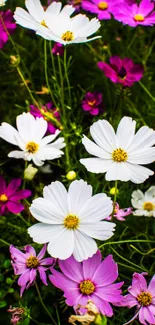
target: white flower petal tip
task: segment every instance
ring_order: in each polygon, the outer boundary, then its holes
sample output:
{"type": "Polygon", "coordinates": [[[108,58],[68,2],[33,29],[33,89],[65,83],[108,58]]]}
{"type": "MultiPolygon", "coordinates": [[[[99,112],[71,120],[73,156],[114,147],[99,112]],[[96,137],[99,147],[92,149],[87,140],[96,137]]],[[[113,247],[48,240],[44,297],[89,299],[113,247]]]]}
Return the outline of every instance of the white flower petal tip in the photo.
{"type": "Polygon", "coordinates": [[[55,138],[59,135],[60,131],[56,131],[55,135],[43,136],[46,134],[48,123],[42,118],[36,118],[29,113],[24,113],[16,117],[17,130],[7,123],[3,123],[0,127],[0,138],[1,138],[10,143],[19,147],[20,150],[16,150],[9,153],[8,157],[17,159],[21,158],[27,161],[33,161],[35,165],[39,166],[43,165],[45,160],[52,160],[60,157],[64,154],[61,148],[65,147],[64,138],[59,138],[54,142],[55,138]]]}
{"type": "Polygon", "coordinates": [[[111,199],[104,193],[100,193],[92,196],[92,186],[87,184],[84,180],[76,180],[71,183],[67,193],[67,191],[62,183],[58,181],[52,183],[43,189],[43,198],[38,198],[33,201],[30,210],[31,213],[39,222],[28,229],[28,232],[35,242],[42,243],[48,243],[48,252],[54,257],[62,259],[65,259],[69,257],[73,254],[78,261],[81,261],[90,257],[97,251],[97,245],[94,239],[105,240],[109,239],[113,235],[115,224],[110,222],[104,221],[105,218],[109,216],[112,212],[113,207],[111,199]]]}
{"type": "Polygon", "coordinates": [[[121,120],[118,126],[116,133],[108,121],[104,120],[100,120],[94,123],[90,128],[90,132],[94,142],[90,140],[84,135],[82,141],[83,144],[87,152],[94,156],[89,158],[80,159],[80,162],[85,166],[88,171],[95,173],[106,173],[105,177],[107,181],[113,181],[118,180],[126,182],[130,180],[134,183],[139,184],[144,182],[148,177],[154,175],[153,171],[140,165],[146,165],[155,161],[155,140],[155,131],[147,126],[142,127],[135,133],[136,122],[129,117],[124,116],[121,120]]]}

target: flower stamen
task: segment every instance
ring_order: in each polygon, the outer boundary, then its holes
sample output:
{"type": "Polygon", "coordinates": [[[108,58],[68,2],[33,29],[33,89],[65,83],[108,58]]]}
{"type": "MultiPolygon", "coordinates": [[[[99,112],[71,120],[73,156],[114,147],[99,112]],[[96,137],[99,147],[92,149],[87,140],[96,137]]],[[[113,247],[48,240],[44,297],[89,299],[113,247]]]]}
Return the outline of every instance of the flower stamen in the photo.
{"type": "Polygon", "coordinates": [[[66,32],[62,34],[61,39],[68,42],[73,40],[74,39],[74,35],[73,32],[69,31],[66,31],[66,32]]]}
{"type": "Polygon", "coordinates": [[[102,10],[106,10],[108,7],[108,3],[105,1],[100,1],[98,4],[98,9],[102,10]]]}
{"type": "Polygon", "coordinates": [[[8,198],[6,194],[1,194],[0,197],[0,202],[4,203],[8,201],[8,198]]]}
{"type": "Polygon", "coordinates": [[[92,107],[96,104],[96,100],[92,100],[94,101],[88,101],[88,105],[92,107]]]}
{"type": "Polygon", "coordinates": [[[127,152],[120,148],[116,149],[115,149],[112,154],[112,159],[116,162],[123,162],[127,160],[128,156],[127,152]]]}
{"type": "Polygon", "coordinates": [[[79,222],[79,218],[73,215],[69,215],[65,218],[64,222],[64,226],[69,229],[77,229],[79,222]]]}
{"type": "Polygon", "coordinates": [[[93,282],[89,280],[85,280],[81,282],[80,285],[80,289],[81,293],[88,295],[93,293],[95,289],[95,287],[93,283],[91,283],[93,282]]]}
{"type": "Polygon", "coordinates": [[[37,268],[39,264],[39,262],[38,258],[34,256],[30,256],[30,257],[26,259],[26,265],[27,267],[32,269],[33,268],[37,268]]]}
{"type": "Polygon", "coordinates": [[[152,295],[148,292],[144,292],[140,293],[137,297],[137,300],[141,306],[149,306],[152,302],[152,295]]]}
{"type": "Polygon", "coordinates": [[[143,206],[144,210],[149,211],[153,211],[155,207],[155,205],[151,202],[145,202],[143,206]]]}
{"type": "Polygon", "coordinates": [[[139,22],[143,22],[145,19],[145,17],[141,14],[137,14],[134,16],[134,20],[139,22]]]}
{"type": "Polygon", "coordinates": [[[45,27],[48,28],[48,26],[46,24],[45,20],[42,20],[40,24],[45,27]]]}
{"type": "Polygon", "coordinates": [[[30,153],[36,153],[38,151],[39,145],[36,143],[32,141],[30,142],[28,142],[26,146],[26,150],[30,153]]]}

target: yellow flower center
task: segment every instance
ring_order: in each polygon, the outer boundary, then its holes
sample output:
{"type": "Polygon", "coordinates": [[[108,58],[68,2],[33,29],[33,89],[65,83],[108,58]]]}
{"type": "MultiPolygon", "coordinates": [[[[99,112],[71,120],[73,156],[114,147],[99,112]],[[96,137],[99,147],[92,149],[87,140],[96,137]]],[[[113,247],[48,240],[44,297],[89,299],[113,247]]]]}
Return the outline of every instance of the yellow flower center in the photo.
{"type": "Polygon", "coordinates": [[[81,282],[80,285],[80,289],[81,293],[88,295],[93,293],[95,289],[95,287],[93,283],[89,280],[85,280],[81,282]]]}
{"type": "Polygon", "coordinates": [[[30,153],[36,153],[38,151],[39,145],[36,143],[32,141],[30,142],[28,142],[26,146],[26,150],[30,153]]]}
{"type": "Polygon", "coordinates": [[[48,26],[46,24],[45,20],[42,20],[40,24],[45,27],[48,28],[48,26]]]}
{"type": "Polygon", "coordinates": [[[108,7],[108,3],[105,1],[100,1],[98,4],[98,9],[102,10],[106,10],[108,7]]]}
{"type": "Polygon", "coordinates": [[[137,297],[137,299],[138,301],[141,306],[149,306],[151,304],[152,300],[152,295],[148,292],[144,292],[140,293],[137,297]]]}
{"type": "Polygon", "coordinates": [[[79,222],[79,218],[73,215],[69,215],[65,218],[64,222],[64,226],[69,229],[77,229],[79,222]]]}
{"type": "Polygon", "coordinates": [[[137,14],[134,16],[134,20],[139,21],[137,22],[141,22],[145,20],[145,17],[141,14],[137,14]]]}
{"type": "Polygon", "coordinates": [[[127,152],[120,148],[116,149],[115,149],[112,154],[112,159],[116,162],[122,162],[126,161],[128,157],[127,152]]]}
{"type": "Polygon", "coordinates": [[[26,259],[26,266],[29,268],[37,268],[39,264],[39,262],[38,258],[34,256],[30,256],[30,257],[26,259]]]}
{"type": "Polygon", "coordinates": [[[0,202],[4,203],[8,201],[8,198],[6,194],[1,194],[0,197],[0,202]]]}
{"type": "Polygon", "coordinates": [[[144,210],[150,211],[154,210],[155,206],[152,202],[145,202],[143,206],[144,210]]]}
{"type": "Polygon", "coordinates": [[[73,40],[74,39],[74,35],[73,32],[69,31],[66,31],[66,32],[62,34],[61,39],[68,42],[73,40]]]}
{"type": "Polygon", "coordinates": [[[88,101],[88,105],[92,107],[96,104],[96,100],[92,100],[94,101],[88,101]]]}

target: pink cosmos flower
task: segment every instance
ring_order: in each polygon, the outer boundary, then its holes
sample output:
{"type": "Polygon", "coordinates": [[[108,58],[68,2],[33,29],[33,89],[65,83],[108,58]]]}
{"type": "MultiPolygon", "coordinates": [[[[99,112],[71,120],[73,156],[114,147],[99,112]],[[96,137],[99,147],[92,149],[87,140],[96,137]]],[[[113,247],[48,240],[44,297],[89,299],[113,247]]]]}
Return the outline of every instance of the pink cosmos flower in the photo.
{"type": "Polygon", "coordinates": [[[111,12],[112,14],[114,10],[115,12],[115,7],[119,5],[122,1],[123,0],[104,0],[106,1],[98,0],[93,0],[89,1],[85,0],[82,0],[82,8],[87,11],[89,11],[98,15],[98,19],[101,20],[107,20],[111,19],[111,12]]]}
{"type": "Polygon", "coordinates": [[[64,48],[63,44],[56,42],[58,43],[55,43],[52,49],[52,53],[55,55],[58,55],[63,56],[64,52],[64,48]]]}
{"type": "Polygon", "coordinates": [[[146,281],[143,275],[147,275],[147,273],[143,273],[139,274],[138,273],[134,273],[133,275],[132,284],[128,289],[129,294],[126,295],[123,300],[121,305],[130,308],[137,306],[137,310],[136,313],[132,319],[123,325],[126,325],[130,323],[139,316],[139,322],[142,324],[146,325],[151,324],[155,324],[155,274],[152,278],[148,286],[147,285],[146,281]]]}
{"type": "Polygon", "coordinates": [[[151,26],[155,24],[155,18],[154,3],[150,0],[141,0],[140,4],[134,3],[130,5],[129,5],[125,3],[121,3],[120,6],[116,7],[113,13],[115,19],[119,21],[132,27],[136,27],[138,25],[151,26]]]}
{"type": "Polygon", "coordinates": [[[97,115],[99,114],[101,110],[103,110],[102,93],[97,92],[91,93],[92,92],[87,92],[84,97],[84,98],[82,102],[82,107],[84,111],[90,111],[88,112],[92,115],[97,115]]]}
{"type": "Polygon", "coordinates": [[[8,212],[9,211],[12,213],[17,214],[24,210],[24,206],[19,201],[28,197],[32,194],[30,190],[18,190],[18,189],[21,184],[22,179],[14,179],[10,182],[8,186],[6,186],[6,183],[3,177],[4,176],[0,176],[0,215],[4,215],[3,214],[8,212]]]}
{"type": "Polygon", "coordinates": [[[93,302],[102,314],[110,317],[114,314],[110,303],[115,304],[121,302],[122,298],[120,289],[124,282],[120,282],[115,284],[113,282],[117,279],[118,275],[118,269],[117,265],[113,259],[112,255],[107,256],[102,262],[101,259],[101,255],[100,251],[96,251],[98,252],[91,257],[81,263],[75,260],[73,256],[72,256],[65,260],[59,260],[59,267],[63,273],[61,273],[56,270],[51,270],[53,274],[49,276],[50,281],[57,287],[64,291],[64,296],[66,299],[66,304],[70,306],[74,306],[75,310],[78,304],[85,306],[90,299],[93,302]]]}
{"type": "Polygon", "coordinates": [[[59,121],[60,119],[60,115],[58,109],[53,107],[53,103],[51,102],[48,103],[42,106],[42,107],[39,111],[39,108],[33,105],[30,105],[30,113],[35,117],[42,117],[48,122],[48,126],[47,131],[48,132],[52,134],[56,134],[55,133],[58,128],[50,121],[55,120],[59,121]]]}
{"type": "Polygon", "coordinates": [[[4,12],[2,10],[0,13],[0,50],[8,40],[8,34],[9,33],[12,34],[16,28],[16,24],[13,21],[13,15],[11,11],[12,10],[8,10],[4,12]],[[6,32],[6,28],[7,30],[6,32]]]}
{"type": "Polygon", "coordinates": [[[20,275],[19,279],[18,280],[18,284],[21,288],[20,293],[21,297],[24,291],[24,290],[29,288],[33,283],[36,279],[37,273],[38,270],[40,277],[41,281],[47,286],[47,279],[46,272],[49,268],[54,266],[55,264],[55,259],[50,257],[51,258],[47,258],[43,259],[44,254],[45,256],[46,248],[46,244],[45,244],[38,255],[36,257],[36,252],[34,248],[30,245],[26,245],[24,248],[25,253],[22,252],[16,248],[12,245],[10,245],[10,250],[12,262],[12,265],[14,270],[14,274],[16,275],[20,275]]]}
{"type": "MultiPolygon", "coordinates": [[[[127,216],[131,214],[132,214],[133,209],[131,207],[123,209],[121,209],[120,210],[119,205],[116,201],[115,205],[114,214],[113,216],[118,220],[121,221],[125,221],[125,218],[122,217],[127,216]]],[[[110,220],[112,219],[112,215],[111,215],[107,217],[106,220],[110,220]]]]}
{"type": "Polygon", "coordinates": [[[113,56],[111,57],[110,58],[110,64],[104,63],[106,62],[98,62],[97,65],[103,72],[107,78],[108,77],[113,83],[119,83],[123,85],[125,87],[131,87],[134,83],[135,82],[139,81],[143,76],[144,69],[142,65],[140,64],[135,64],[130,58],[126,58],[122,59],[118,56],[113,56]]]}

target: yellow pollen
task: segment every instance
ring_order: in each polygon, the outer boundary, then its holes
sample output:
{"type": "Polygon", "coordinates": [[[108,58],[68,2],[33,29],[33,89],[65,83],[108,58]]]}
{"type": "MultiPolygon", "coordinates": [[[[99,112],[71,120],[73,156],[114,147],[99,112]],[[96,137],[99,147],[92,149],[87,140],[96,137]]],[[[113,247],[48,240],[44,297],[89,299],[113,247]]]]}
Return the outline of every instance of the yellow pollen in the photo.
{"type": "Polygon", "coordinates": [[[115,162],[122,162],[126,161],[128,157],[127,152],[120,148],[116,149],[115,149],[112,154],[112,157],[115,162]]]}
{"type": "Polygon", "coordinates": [[[81,282],[80,285],[80,289],[81,293],[88,295],[93,293],[95,289],[95,287],[93,283],[89,280],[85,280],[81,282]]]}
{"type": "Polygon", "coordinates": [[[39,145],[36,143],[32,141],[28,143],[27,142],[26,149],[29,153],[36,153],[38,151],[39,145]]]}
{"type": "Polygon", "coordinates": [[[66,31],[66,32],[62,34],[61,39],[68,42],[73,40],[74,39],[74,35],[73,32],[69,31],[66,31]]]}
{"type": "Polygon", "coordinates": [[[108,7],[108,3],[104,1],[100,1],[98,4],[98,9],[102,10],[106,10],[108,7]]]}
{"type": "Polygon", "coordinates": [[[88,101],[88,105],[92,107],[96,104],[96,100],[92,100],[94,101],[88,101]]]}
{"type": "Polygon", "coordinates": [[[46,24],[45,20],[42,20],[40,24],[45,27],[48,28],[48,26],[46,24]]]}
{"type": "Polygon", "coordinates": [[[69,229],[77,229],[79,222],[79,221],[78,217],[77,217],[73,215],[69,215],[65,218],[64,222],[64,226],[69,229]]]}
{"type": "Polygon", "coordinates": [[[34,256],[30,256],[30,257],[26,259],[26,265],[27,267],[33,269],[31,268],[35,268],[39,265],[39,261],[38,258],[34,256]]]}
{"type": "Polygon", "coordinates": [[[1,194],[0,197],[0,202],[4,203],[8,201],[8,198],[6,194],[1,194]]]}
{"type": "Polygon", "coordinates": [[[151,202],[145,202],[143,206],[144,210],[149,211],[151,211],[155,209],[155,205],[151,202]]]}
{"type": "Polygon", "coordinates": [[[137,300],[141,306],[149,306],[152,302],[152,295],[148,292],[144,292],[140,293],[137,297],[137,300]]]}
{"type": "Polygon", "coordinates": [[[137,14],[134,16],[134,20],[140,22],[141,22],[145,20],[145,17],[141,14],[137,14]]]}

